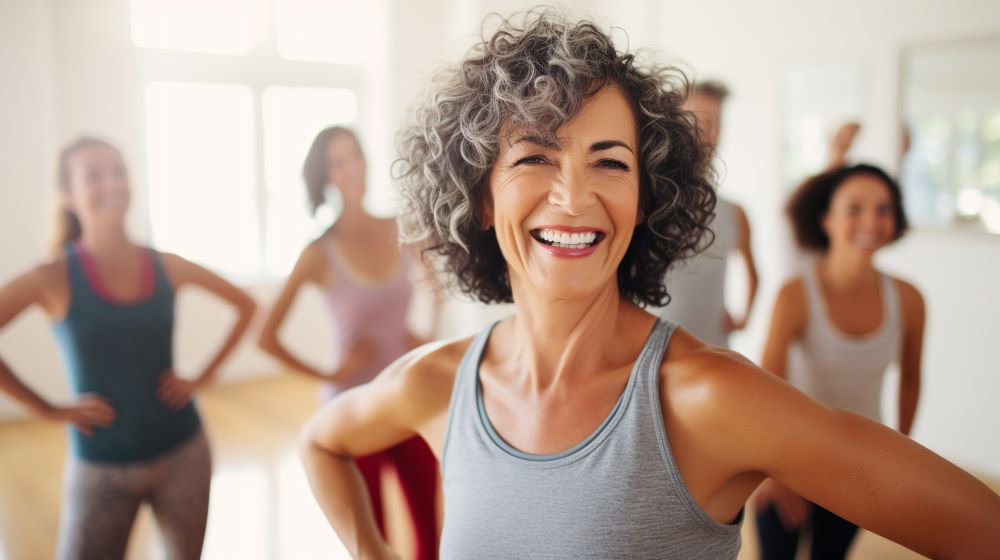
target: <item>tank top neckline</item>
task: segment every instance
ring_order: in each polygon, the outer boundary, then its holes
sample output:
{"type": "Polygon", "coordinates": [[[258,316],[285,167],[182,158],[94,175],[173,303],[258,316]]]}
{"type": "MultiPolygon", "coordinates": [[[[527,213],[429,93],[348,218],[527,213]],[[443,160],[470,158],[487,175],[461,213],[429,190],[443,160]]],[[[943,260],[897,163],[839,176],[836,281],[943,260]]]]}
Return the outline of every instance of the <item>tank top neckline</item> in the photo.
{"type": "Polygon", "coordinates": [[[835,323],[829,311],[829,306],[822,288],[818,268],[820,263],[814,263],[806,269],[806,275],[807,290],[811,292],[809,308],[817,315],[816,320],[825,326],[828,331],[840,339],[847,342],[865,342],[880,336],[887,330],[891,314],[889,297],[892,297],[890,278],[880,271],[876,270],[879,276],[879,304],[881,308],[881,315],[879,325],[865,333],[857,334],[846,332],[835,323]]]}
{"type": "Polygon", "coordinates": [[[140,267],[140,290],[135,296],[127,298],[118,297],[111,293],[101,275],[93,256],[80,240],[73,244],[87,286],[101,301],[110,305],[123,308],[138,307],[149,302],[155,294],[156,282],[155,266],[153,260],[153,250],[149,247],[142,247],[140,267]]]}
{"type": "Polygon", "coordinates": [[[551,468],[563,466],[574,462],[586,456],[608,437],[627,410],[629,402],[634,394],[641,368],[654,345],[658,331],[666,325],[661,319],[656,318],[643,346],[631,368],[626,385],[613,407],[595,430],[580,442],[562,451],[549,454],[538,454],[528,453],[515,448],[505,441],[496,430],[489,418],[484,405],[480,375],[481,364],[489,337],[500,320],[494,322],[480,335],[477,345],[475,358],[472,363],[473,387],[475,394],[475,404],[478,420],[477,429],[482,437],[500,457],[515,464],[532,468],[551,468]]]}
{"type": "Polygon", "coordinates": [[[342,249],[331,236],[324,241],[332,265],[353,283],[368,288],[381,288],[392,284],[404,276],[405,266],[405,253],[401,251],[391,272],[380,278],[374,278],[365,274],[356,268],[346,257],[342,249]]]}

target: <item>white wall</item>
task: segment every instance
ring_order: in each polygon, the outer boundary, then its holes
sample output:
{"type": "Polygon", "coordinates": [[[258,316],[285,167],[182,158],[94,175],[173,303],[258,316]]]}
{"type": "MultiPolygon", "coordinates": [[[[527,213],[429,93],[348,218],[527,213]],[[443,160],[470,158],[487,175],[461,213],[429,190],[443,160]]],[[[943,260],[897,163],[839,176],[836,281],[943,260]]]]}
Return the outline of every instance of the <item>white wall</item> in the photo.
{"type": "MultiPolygon", "coordinates": [[[[762,295],[748,332],[736,340],[737,347],[754,359],[759,356],[772,300],[786,270],[784,223],[778,211],[786,194],[779,175],[780,80],[785,67],[820,62],[857,61],[863,68],[864,131],[857,155],[892,168],[897,150],[897,69],[900,46],[937,40],[1000,33],[1000,3],[970,0],[796,2],[792,0],[695,2],[630,0],[613,3],[579,2],[571,5],[603,22],[624,28],[632,45],[653,48],[664,58],[679,58],[699,76],[722,78],[735,90],[727,110],[721,152],[725,178],[722,192],[744,204],[754,225],[754,243],[763,276],[762,295]]],[[[128,40],[127,0],[49,1],[32,2],[0,1],[0,71],[5,77],[0,106],[0,147],[7,161],[0,211],[4,231],[20,233],[0,236],[0,278],[7,278],[36,260],[41,250],[51,197],[51,167],[57,145],[81,132],[100,133],[122,144],[138,178],[142,164],[132,147],[139,145],[135,61],[128,40]]],[[[1000,414],[994,411],[989,397],[1000,394],[1000,373],[990,352],[997,333],[993,318],[1000,316],[1000,300],[993,291],[1000,285],[1000,238],[943,231],[920,231],[884,253],[880,260],[885,269],[911,280],[922,289],[929,307],[925,367],[925,391],[915,430],[916,439],[968,468],[1000,475],[1000,443],[980,436],[1000,429],[1000,414]]],[[[529,8],[534,2],[433,0],[389,3],[388,108],[391,129],[404,122],[414,98],[440,63],[456,58],[477,34],[484,13],[529,8]]],[[[27,379],[49,397],[65,397],[59,364],[43,316],[35,311],[0,334],[0,353],[27,379]]],[[[178,333],[178,361],[182,369],[193,369],[218,337],[227,319],[215,304],[199,293],[182,297],[178,333]]],[[[296,310],[286,335],[293,344],[318,360],[325,358],[329,330],[310,293],[296,310]]],[[[468,304],[450,304],[441,334],[452,335],[470,332],[505,311],[468,304]]],[[[225,379],[274,370],[273,362],[244,346],[222,371],[225,379]]],[[[144,197],[138,192],[132,227],[142,237],[147,231],[144,197]]],[[[265,304],[274,294],[275,286],[255,286],[251,291],[265,304]]],[[[9,401],[0,399],[0,416],[18,413],[9,401]]]]}
{"type": "MultiPolygon", "coordinates": [[[[44,247],[53,196],[54,156],[56,149],[56,111],[54,99],[53,55],[51,45],[50,9],[47,2],[26,2],[0,1],[0,74],[4,76],[0,94],[0,147],[5,175],[0,188],[0,229],[0,278],[5,279],[36,262],[44,247]]],[[[51,357],[55,350],[44,314],[35,310],[22,316],[0,334],[0,351],[5,359],[35,385],[53,396],[65,394],[59,369],[53,365],[51,357]]],[[[13,406],[0,396],[0,413],[13,411],[13,406]]]]}

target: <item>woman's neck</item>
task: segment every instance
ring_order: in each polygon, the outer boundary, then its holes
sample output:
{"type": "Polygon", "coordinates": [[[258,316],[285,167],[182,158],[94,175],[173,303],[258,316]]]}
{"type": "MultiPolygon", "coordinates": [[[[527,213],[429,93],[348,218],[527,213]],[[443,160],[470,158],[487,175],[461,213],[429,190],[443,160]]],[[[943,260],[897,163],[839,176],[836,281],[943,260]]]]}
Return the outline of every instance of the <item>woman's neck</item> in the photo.
{"type": "Polygon", "coordinates": [[[872,255],[855,251],[830,249],[820,262],[820,269],[826,284],[832,288],[839,291],[868,285],[879,276],[874,266],[872,255]]]}
{"type": "Polygon", "coordinates": [[[335,228],[340,231],[348,233],[361,231],[362,232],[367,231],[373,223],[378,222],[375,218],[366,212],[362,204],[357,203],[345,204],[342,212],[335,224],[335,228]]]}
{"type": "Polygon", "coordinates": [[[506,354],[505,359],[518,375],[523,375],[533,390],[540,392],[550,387],[564,385],[573,381],[633,361],[636,350],[634,346],[635,325],[648,331],[654,318],[650,315],[648,323],[640,319],[644,312],[619,294],[617,284],[613,282],[591,297],[579,300],[559,298],[531,289],[520,289],[513,279],[512,289],[518,310],[509,327],[514,351],[506,354]]]}
{"type": "Polygon", "coordinates": [[[83,228],[80,240],[91,254],[104,256],[110,256],[128,254],[135,245],[129,238],[123,224],[115,226],[83,228]]]}

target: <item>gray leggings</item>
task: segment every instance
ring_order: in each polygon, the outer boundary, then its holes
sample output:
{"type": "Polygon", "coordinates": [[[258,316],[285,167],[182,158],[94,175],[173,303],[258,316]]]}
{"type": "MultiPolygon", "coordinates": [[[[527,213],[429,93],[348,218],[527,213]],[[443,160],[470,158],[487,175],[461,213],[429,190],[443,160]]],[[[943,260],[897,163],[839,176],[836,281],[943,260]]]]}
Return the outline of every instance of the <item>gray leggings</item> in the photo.
{"type": "Polygon", "coordinates": [[[148,461],[122,464],[101,464],[70,457],[65,470],[58,558],[62,560],[119,559],[124,557],[131,529],[141,504],[147,501],[152,508],[166,546],[167,558],[174,560],[193,560],[200,557],[205,533],[211,477],[211,461],[207,437],[200,431],[178,447],[148,461]]]}

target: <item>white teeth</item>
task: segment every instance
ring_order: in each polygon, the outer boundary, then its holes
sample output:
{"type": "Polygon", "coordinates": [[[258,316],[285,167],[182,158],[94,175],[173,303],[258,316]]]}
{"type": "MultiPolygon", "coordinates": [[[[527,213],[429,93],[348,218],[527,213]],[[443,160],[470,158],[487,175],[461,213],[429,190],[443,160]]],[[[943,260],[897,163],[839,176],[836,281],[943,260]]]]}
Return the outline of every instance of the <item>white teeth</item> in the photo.
{"type": "Polygon", "coordinates": [[[596,231],[577,233],[573,233],[561,232],[553,230],[543,229],[538,232],[538,237],[550,244],[561,247],[582,248],[591,245],[596,241],[597,235],[596,231]]]}

